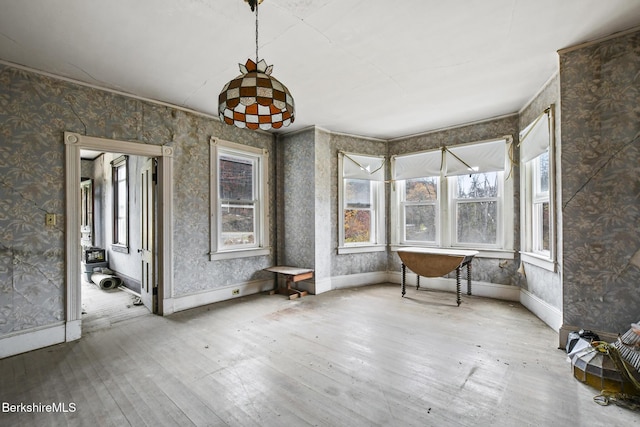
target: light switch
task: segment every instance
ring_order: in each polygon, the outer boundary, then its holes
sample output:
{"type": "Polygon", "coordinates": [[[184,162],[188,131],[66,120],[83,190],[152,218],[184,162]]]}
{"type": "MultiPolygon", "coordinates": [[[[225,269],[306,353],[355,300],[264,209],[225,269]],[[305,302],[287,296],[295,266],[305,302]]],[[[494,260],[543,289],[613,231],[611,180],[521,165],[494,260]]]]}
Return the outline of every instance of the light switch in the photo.
{"type": "Polygon", "coordinates": [[[45,222],[47,226],[55,226],[56,224],[56,215],[52,213],[47,213],[45,217],[45,222]]]}

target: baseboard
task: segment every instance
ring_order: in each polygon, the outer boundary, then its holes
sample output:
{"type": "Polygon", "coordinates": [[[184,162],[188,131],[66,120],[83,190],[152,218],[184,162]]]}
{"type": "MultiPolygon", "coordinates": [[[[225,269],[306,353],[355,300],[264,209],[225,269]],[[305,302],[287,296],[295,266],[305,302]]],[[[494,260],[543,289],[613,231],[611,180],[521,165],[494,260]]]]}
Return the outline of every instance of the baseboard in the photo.
{"type": "Polygon", "coordinates": [[[65,342],[66,334],[66,330],[65,323],[62,323],[16,332],[0,338],[0,359],[60,343],[65,342]]]}
{"type": "Polygon", "coordinates": [[[562,311],[552,306],[543,300],[526,290],[522,289],[520,291],[520,303],[539,318],[555,331],[559,332],[562,325],[562,311]]]}
{"type": "Polygon", "coordinates": [[[311,285],[306,285],[307,281],[300,282],[300,289],[307,290],[310,294],[314,294],[316,295],[322,293],[327,292],[333,289],[332,286],[332,278],[327,278],[325,279],[314,279],[311,285]]]}
{"type": "Polygon", "coordinates": [[[167,315],[176,312],[198,307],[205,305],[237,298],[270,290],[274,288],[274,279],[268,280],[259,280],[236,284],[215,289],[186,295],[169,298],[163,301],[163,315],[167,315]]]}
{"type": "Polygon", "coordinates": [[[341,289],[357,287],[361,286],[388,282],[388,277],[387,272],[372,272],[368,273],[362,273],[349,275],[337,276],[331,278],[331,289],[341,289]]]}
{"type": "MultiPolygon", "coordinates": [[[[504,285],[478,281],[472,281],[472,295],[510,301],[520,301],[520,288],[516,286],[504,285]]],[[[456,288],[456,280],[448,278],[430,278],[420,277],[420,288],[425,289],[451,292],[455,294],[456,288]]],[[[417,278],[416,273],[408,272],[406,275],[406,289],[416,288],[417,278]]],[[[399,272],[390,272],[387,274],[389,282],[402,284],[402,274],[399,272]]],[[[466,280],[461,280],[461,290],[464,296],[467,291],[467,285],[466,280]]]]}

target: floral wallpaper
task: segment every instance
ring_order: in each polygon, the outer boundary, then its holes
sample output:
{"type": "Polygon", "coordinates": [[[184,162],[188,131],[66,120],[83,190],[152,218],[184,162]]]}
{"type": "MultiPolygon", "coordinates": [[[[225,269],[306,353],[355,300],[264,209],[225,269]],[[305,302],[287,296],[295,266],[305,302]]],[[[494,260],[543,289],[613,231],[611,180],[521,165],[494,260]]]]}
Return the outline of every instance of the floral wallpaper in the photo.
{"type": "Polygon", "coordinates": [[[630,323],[640,320],[640,266],[631,261],[640,247],[640,31],[580,48],[560,52],[561,105],[562,121],[562,183],[563,189],[561,205],[563,216],[563,308],[565,325],[618,333],[627,331],[630,323]]]}
{"type": "MultiPolygon", "coordinates": [[[[209,140],[211,136],[266,149],[273,154],[274,137],[266,133],[244,131],[222,124],[215,119],[36,74],[0,64],[0,216],[0,335],[60,322],[65,319],[64,213],[65,209],[64,182],[64,130],[92,136],[153,144],[166,144],[174,147],[174,293],[177,297],[262,278],[271,279],[272,275],[260,270],[273,264],[273,256],[209,262],[209,140]],[[57,214],[56,226],[45,227],[45,213],[57,214]]],[[[271,241],[275,241],[275,222],[272,217],[270,225],[271,241]]],[[[274,184],[269,193],[275,196],[274,184]]]]}
{"type": "MultiPolygon", "coordinates": [[[[261,269],[277,263],[315,268],[318,279],[369,272],[401,271],[396,252],[384,252],[338,255],[338,205],[337,151],[388,156],[509,135],[513,136],[560,93],[561,145],[562,272],[555,275],[536,270],[524,280],[517,272],[518,260],[480,259],[473,263],[475,280],[522,286],[554,306],[562,305],[565,325],[614,332],[625,331],[631,321],[638,321],[640,270],[638,263],[640,244],[640,141],[640,33],[636,32],[589,46],[560,52],[560,74],[519,114],[391,141],[336,134],[316,128],[277,137],[264,133],[239,130],[208,117],[0,65],[0,287],[0,336],[60,322],[65,319],[64,212],[64,130],[103,138],[171,145],[174,149],[174,296],[188,295],[253,280],[274,277],[261,269]],[[275,250],[268,256],[209,262],[209,140],[211,136],[269,150],[271,198],[270,239],[275,250]],[[46,213],[56,213],[57,225],[45,227],[44,218],[46,213]],[[563,291],[557,294],[561,278],[563,291]]],[[[514,246],[519,248],[519,169],[514,167],[514,246]]]]}

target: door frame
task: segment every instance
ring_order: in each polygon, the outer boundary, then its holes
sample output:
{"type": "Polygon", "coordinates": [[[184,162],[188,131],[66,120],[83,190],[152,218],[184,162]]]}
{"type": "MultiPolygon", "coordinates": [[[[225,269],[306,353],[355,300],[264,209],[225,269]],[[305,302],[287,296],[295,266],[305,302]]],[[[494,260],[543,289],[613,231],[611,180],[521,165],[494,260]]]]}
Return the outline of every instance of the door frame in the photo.
{"type": "Polygon", "coordinates": [[[66,293],[65,341],[72,341],[81,338],[81,280],[80,261],[81,257],[80,244],[80,193],[77,188],[81,177],[80,154],[81,149],[111,152],[157,158],[158,162],[157,204],[158,208],[157,217],[157,254],[158,314],[164,315],[164,300],[173,297],[173,268],[172,245],[173,225],[172,217],[173,183],[173,147],[94,137],[71,132],[64,132],[65,153],[66,231],[65,235],[66,293]]]}

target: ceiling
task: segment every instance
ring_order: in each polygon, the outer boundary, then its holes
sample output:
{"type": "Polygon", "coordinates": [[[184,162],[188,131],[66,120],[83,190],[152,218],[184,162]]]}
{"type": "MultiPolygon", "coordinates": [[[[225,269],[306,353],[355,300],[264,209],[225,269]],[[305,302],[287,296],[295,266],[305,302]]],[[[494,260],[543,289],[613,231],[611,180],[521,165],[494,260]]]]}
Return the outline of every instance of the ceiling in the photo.
{"type": "MultiPolygon", "coordinates": [[[[316,125],[331,131],[385,139],[389,139],[518,112],[558,70],[558,50],[640,25],[640,0],[402,0],[266,0],[259,8],[259,54],[275,68],[272,75],[287,86],[296,100],[295,124],[279,131],[284,133],[316,125]]],[[[238,64],[255,57],[255,16],[244,0],[0,0],[0,60],[106,88],[217,116],[217,97],[225,83],[240,74],[238,64]]]]}

